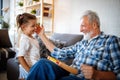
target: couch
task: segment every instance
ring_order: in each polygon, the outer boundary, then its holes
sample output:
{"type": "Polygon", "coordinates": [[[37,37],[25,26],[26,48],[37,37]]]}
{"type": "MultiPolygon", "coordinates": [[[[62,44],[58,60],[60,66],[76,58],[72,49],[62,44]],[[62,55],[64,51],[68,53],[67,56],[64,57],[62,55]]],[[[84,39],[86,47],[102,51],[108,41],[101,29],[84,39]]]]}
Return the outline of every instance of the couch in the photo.
{"type": "MultiPolygon", "coordinates": [[[[63,33],[65,34],[59,33],[54,33],[50,38],[50,39],[56,46],[60,48],[70,46],[74,44],[78,41],[82,40],[83,36],[84,35],[76,34],[67,34],[63,33]]],[[[18,80],[19,72],[19,65],[18,67],[19,63],[18,60],[16,58],[12,58],[8,60],[7,63],[7,79],[10,80],[18,80]]],[[[40,54],[42,58],[43,56],[45,59],[45,55],[48,54],[49,54],[49,52],[45,47],[41,40],[38,38],[40,46],[40,52],[41,50],[40,54]]],[[[72,59],[68,60],[63,61],[69,65],[71,64],[72,60],[72,59]]]]}
{"type": "Polygon", "coordinates": [[[13,58],[14,57],[16,53],[11,49],[12,45],[8,34],[8,29],[0,29],[0,72],[6,70],[7,61],[9,58],[13,58]]]}

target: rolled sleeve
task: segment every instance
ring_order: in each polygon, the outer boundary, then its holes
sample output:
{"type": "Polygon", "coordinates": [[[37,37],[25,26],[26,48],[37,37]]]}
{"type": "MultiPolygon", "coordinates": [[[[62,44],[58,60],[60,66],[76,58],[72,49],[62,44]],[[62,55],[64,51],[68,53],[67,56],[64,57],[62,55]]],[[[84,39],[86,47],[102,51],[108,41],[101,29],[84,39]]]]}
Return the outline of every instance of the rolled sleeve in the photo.
{"type": "Polygon", "coordinates": [[[54,51],[51,53],[51,57],[52,56],[58,59],[66,59],[67,57],[65,53],[67,52],[65,51],[64,51],[56,47],[55,49],[54,47],[54,51]]]}
{"type": "Polygon", "coordinates": [[[62,49],[55,47],[53,53],[52,51],[51,56],[56,57],[54,58],[60,59],[73,58],[75,57],[75,53],[76,55],[78,48],[77,50],[78,46],[79,45],[81,44],[77,43],[76,44],[71,46],[62,48],[62,49]]]}
{"type": "Polygon", "coordinates": [[[114,38],[113,37],[110,47],[111,55],[113,66],[114,64],[113,71],[116,75],[120,73],[120,39],[116,38],[118,39],[114,38]]]}

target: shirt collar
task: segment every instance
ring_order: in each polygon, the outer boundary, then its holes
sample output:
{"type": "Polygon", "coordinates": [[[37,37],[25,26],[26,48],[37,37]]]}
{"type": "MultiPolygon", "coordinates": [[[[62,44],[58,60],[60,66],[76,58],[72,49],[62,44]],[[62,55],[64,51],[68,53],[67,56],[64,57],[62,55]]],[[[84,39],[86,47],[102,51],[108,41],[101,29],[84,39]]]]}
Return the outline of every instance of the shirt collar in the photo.
{"type": "Polygon", "coordinates": [[[95,36],[87,41],[89,42],[93,40],[93,39],[100,38],[104,38],[104,34],[103,36],[104,32],[99,33],[101,34],[95,36]]]}

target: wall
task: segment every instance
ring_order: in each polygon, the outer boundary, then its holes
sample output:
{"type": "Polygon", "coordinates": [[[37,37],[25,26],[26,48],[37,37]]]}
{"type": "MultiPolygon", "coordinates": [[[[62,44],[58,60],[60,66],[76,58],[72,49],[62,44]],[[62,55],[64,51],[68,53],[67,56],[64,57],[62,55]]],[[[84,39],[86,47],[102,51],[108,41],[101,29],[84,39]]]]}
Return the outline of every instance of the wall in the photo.
{"type": "Polygon", "coordinates": [[[13,48],[16,48],[15,44],[16,46],[17,36],[16,38],[17,34],[17,28],[15,26],[16,21],[15,23],[16,18],[14,14],[15,12],[15,5],[12,4],[15,4],[15,0],[10,0],[10,20],[11,18],[10,23],[10,27],[9,32],[11,43],[12,41],[13,48]]]}
{"type": "Polygon", "coordinates": [[[68,33],[79,34],[80,17],[81,17],[83,12],[86,10],[93,10],[97,12],[100,18],[101,22],[101,30],[108,34],[111,34],[116,35],[120,37],[120,30],[119,32],[120,28],[120,0],[73,0],[75,1],[71,0],[55,0],[55,14],[54,18],[55,16],[54,23],[54,31],[57,32],[64,33],[68,33]]]}

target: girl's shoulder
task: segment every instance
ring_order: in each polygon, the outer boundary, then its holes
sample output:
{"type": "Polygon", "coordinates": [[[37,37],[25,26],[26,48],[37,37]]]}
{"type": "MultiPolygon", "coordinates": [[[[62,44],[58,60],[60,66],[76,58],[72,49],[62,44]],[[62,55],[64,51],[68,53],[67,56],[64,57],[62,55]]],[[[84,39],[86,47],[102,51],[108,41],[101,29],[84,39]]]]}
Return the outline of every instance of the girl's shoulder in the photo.
{"type": "Polygon", "coordinates": [[[26,36],[28,35],[22,34],[21,37],[21,39],[24,39],[29,40],[30,37],[26,36]]]}
{"type": "Polygon", "coordinates": [[[30,42],[30,41],[29,37],[24,34],[22,34],[20,39],[20,43],[21,42],[25,44],[30,42]]]}

